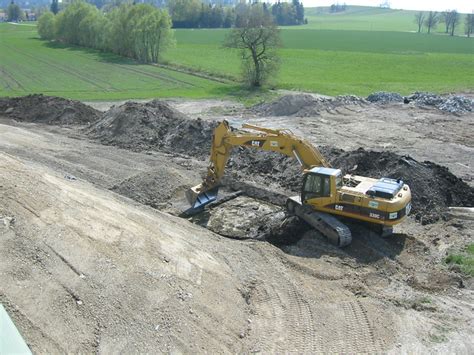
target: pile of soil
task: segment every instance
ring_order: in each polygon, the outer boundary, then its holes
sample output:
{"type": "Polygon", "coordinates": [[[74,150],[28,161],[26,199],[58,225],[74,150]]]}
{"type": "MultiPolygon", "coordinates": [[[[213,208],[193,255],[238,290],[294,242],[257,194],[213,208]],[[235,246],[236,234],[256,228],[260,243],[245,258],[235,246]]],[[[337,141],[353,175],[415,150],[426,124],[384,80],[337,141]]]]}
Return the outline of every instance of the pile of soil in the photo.
{"type": "Polygon", "coordinates": [[[197,157],[207,157],[210,151],[212,132],[217,124],[203,121],[199,119],[190,119],[180,112],[174,109],[165,102],[160,100],[154,100],[147,103],[128,102],[120,106],[111,108],[94,124],[85,131],[92,138],[98,140],[103,144],[117,146],[135,151],[157,149],[172,153],[183,153],[197,157]]]}
{"type": "Polygon", "coordinates": [[[8,117],[13,118],[19,121],[44,123],[54,125],[82,125],[94,122],[100,117],[100,112],[78,101],[66,99],[58,97],[46,96],[38,94],[21,97],[7,98],[0,98],[0,115],[4,115],[8,117]]]}
{"type": "Polygon", "coordinates": [[[127,179],[112,187],[111,190],[128,197],[143,204],[148,205],[154,208],[162,208],[166,206],[169,201],[178,196],[183,195],[183,191],[187,190],[191,186],[195,185],[197,180],[185,173],[169,168],[160,168],[147,172],[138,174],[127,179]]]}
{"type": "Polygon", "coordinates": [[[255,105],[250,109],[254,113],[263,116],[286,116],[307,117],[319,115],[321,111],[330,111],[342,106],[367,104],[367,101],[354,95],[337,96],[333,98],[329,97],[318,97],[307,94],[298,94],[296,95],[285,95],[270,103],[263,103],[255,105]]]}
{"type": "MultiPolygon", "coordinates": [[[[383,152],[367,151],[361,148],[354,151],[344,151],[324,146],[321,151],[334,167],[341,168],[346,173],[376,178],[387,177],[401,179],[410,186],[412,193],[413,214],[424,224],[435,222],[444,216],[449,206],[461,206],[472,207],[474,199],[474,189],[451,173],[447,168],[428,161],[421,163],[408,156],[402,156],[389,152],[383,152]]],[[[229,162],[229,166],[236,176],[241,179],[249,178],[266,185],[273,183],[295,193],[299,193],[301,186],[301,171],[298,164],[293,159],[269,152],[254,151],[246,148],[240,150],[239,154],[234,153],[229,162]]]]}

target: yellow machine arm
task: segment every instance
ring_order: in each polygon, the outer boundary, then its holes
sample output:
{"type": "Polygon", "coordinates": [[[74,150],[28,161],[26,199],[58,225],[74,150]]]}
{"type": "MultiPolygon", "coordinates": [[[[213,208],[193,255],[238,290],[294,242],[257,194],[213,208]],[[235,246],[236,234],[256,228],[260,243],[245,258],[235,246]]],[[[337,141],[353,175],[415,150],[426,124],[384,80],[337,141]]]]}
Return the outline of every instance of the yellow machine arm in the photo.
{"type": "Polygon", "coordinates": [[[283,129],[271,129],[245,124],[244,123],[243,127],[260,133],[238,130],[232,131],[227,121],[223,121],[215,128],[212,143],[210,160],[207,175],[202,183],[190,189],[186,192],[186,196],[193,209],[198,209],[215,200],[217,196],[217,188],[220,180],[224,174],[225,167],[233,147],[236,146],[246,146],[267,151],[272,151],[280,153],[296,159],[304,170],[317,166],[330,167],[330,165],[324,158],[320,152],[307,141],[294,135],[291,131],[283,129]]]}

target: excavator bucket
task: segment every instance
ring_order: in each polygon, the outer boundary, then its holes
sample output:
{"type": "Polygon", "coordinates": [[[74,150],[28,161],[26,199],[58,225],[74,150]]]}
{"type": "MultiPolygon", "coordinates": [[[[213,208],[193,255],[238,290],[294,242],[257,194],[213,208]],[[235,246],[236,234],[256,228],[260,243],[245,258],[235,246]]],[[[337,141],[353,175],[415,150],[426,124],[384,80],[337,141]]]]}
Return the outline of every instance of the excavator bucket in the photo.
{"type": "Polygon", "coordinates": [[[217,186],[213,188],[206,191],[201,191],[201,185],[196,185],[198,186],[193,187],[186,191],[186,197],[188,201],[191,206],[185,213],[190,214],[197,213],[203,210],[205,206],[217,199],[218,192],[218,188],[217,186]]]}

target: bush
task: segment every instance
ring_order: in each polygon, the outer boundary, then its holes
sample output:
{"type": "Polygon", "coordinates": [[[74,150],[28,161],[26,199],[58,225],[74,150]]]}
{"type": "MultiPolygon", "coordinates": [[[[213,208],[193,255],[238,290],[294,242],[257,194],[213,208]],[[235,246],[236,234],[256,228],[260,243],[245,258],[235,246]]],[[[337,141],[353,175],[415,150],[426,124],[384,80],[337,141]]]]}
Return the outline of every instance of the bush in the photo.
{"type": "Polygon", "coordinates": [[[55,24],[55,17],[53,13],[48,11],[43,14],[39,19],[38,24],[38,32],[40,36],[42,39],[51,40],[55,38],[55,31],[56,33],[55,24]]]}

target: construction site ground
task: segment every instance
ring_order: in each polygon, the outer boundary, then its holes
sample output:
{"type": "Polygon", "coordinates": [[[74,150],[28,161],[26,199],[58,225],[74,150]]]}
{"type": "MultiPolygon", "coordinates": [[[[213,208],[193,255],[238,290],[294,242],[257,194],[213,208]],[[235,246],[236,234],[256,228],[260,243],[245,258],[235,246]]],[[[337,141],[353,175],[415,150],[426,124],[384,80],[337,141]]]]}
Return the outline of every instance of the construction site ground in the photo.
{"type": "MultiPolygon", "coordinates": [[[[365,352],[408,353],[427,352],[474,353],[474,284],[471,277],[443,262],[448,252],[460,251],[474,239],[474,216],[468,209],[448,210],[447,204],[468,206],[474,178],[474,114],[456,115],[414,105],[358,103],[323,107],[310,116],[267,116],[232,102],[169,100],[169,106],[183,114],[174,118],[193,121],[185,130],[199,127],[201,147],[178,135],[167,136],[166,142],[131,132],[115,141],[109,134],[125,127],[121,120],[119,127],[113,119],[129,112],[150,112],[162,106],[116,106],[87,124],[87,114],[75,126],[72,107],[67,109],[67,123],[56,116],[39,121],[21,119],[22,111],[8,102],[0,111],[0,300],[34,353],[82,352],[265,353],[365,352]],[[199,183],[206,169],[208,136],[214,122],[226,119],[236,128],[246,122],[268,127],[287,128],[328,152],[345,151],[333,159],[366,155],[358,148],[386,155],[409,156],[418,164],[426,160],[446,167],[465,182],[446,174],[455,187],[444,206],[433,205],[446,198],[427,196],[437,215],[421,209],[395,228],[395,234],[384,239],[363,226],[351,223],[353,244],[342,249],[332,246],[319,233],[286,218],[281,206],[251,194],[249,185],[284,195],[296,190],[283,178],[285,167],[265,166],[266,157],[250,156],[246,164],[238,160],[238,151],[228,167],[226,196],[243,186],[244,193],[194,218],[178,218],[186,189],[199,183]]],[[[113,103],[94,103],[92,107],[106,112],[113,103]]]]}

